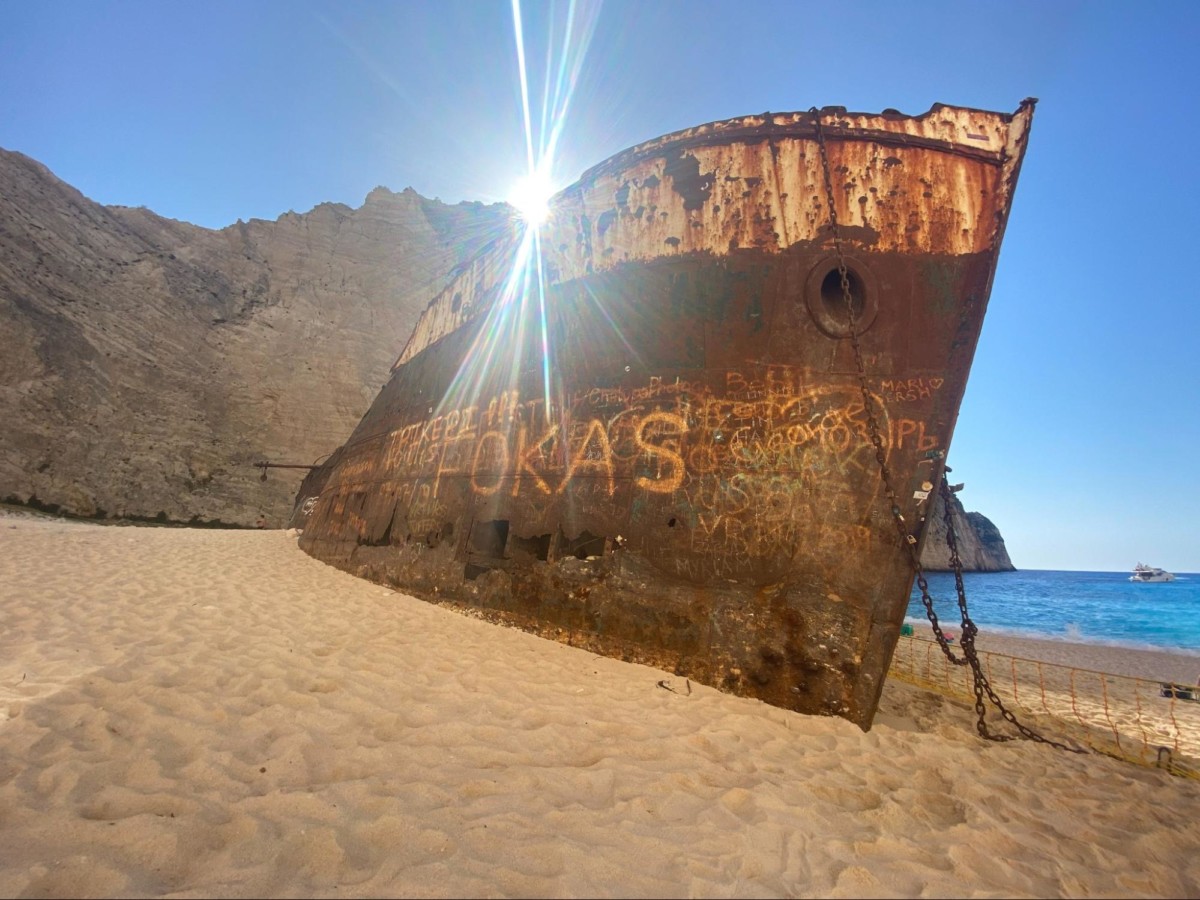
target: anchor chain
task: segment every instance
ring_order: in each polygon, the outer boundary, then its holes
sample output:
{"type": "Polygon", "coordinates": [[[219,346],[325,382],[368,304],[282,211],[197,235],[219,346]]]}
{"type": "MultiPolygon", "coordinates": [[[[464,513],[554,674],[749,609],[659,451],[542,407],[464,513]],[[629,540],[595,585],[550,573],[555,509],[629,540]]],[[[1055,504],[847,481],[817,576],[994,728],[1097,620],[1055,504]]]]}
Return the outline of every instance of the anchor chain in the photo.
{"type": "MultiPolygon", "coordinates": [[[[984,673],[975,648],[975,638],[979,630],[969,616],[958,546],[952,518],[951,495],[946,474],[951,469],[943,464],[939,488],[944,501],[944,520],[962,623],[960,642],[962,656],[956,656],[951,649],[934,610],[919,555],[917,538],[910,532],[905,522],[887,462],[881,430],[875,412],[875,403],[869,386],[857,329],[857,320],[836,212],[835,197],[820,110],[813,106],[809,111],[813,120],[819,149],[831,231],[838,267],[842,296],[848,315],[848,329],[870,440],[874,448],[891,514],[902,544],[906,549],[934,635],[943,653],[952,664],[971,667],[978,732],[983,738],[994,741],[1008,741],[1013,737],[992,733],[987,724],[985,698],[993,704],[1005,720],[1027,739],[1072,752],[1087,752],[1046,738],[1019,722],[998,696],[984,673]]],[[[930,453],[931,460],[945,459],[942,451],[930,453]]]]}

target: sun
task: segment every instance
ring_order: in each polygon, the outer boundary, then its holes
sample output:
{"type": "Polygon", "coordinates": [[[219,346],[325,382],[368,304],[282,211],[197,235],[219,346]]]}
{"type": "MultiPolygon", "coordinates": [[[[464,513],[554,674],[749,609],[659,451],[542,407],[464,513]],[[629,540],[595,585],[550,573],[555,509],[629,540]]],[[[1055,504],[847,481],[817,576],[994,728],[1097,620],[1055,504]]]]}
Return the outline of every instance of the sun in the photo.
{"type": "Polygon", "coordinates": [[[536,227],[544,223],[549,216],[550,210],[549,202],[554,192],[553,186],[546,174],[539,172],[533,172],[519,179],[509,195],[508,202],[517,209],[523,221],[531,226],[536,227]]]}

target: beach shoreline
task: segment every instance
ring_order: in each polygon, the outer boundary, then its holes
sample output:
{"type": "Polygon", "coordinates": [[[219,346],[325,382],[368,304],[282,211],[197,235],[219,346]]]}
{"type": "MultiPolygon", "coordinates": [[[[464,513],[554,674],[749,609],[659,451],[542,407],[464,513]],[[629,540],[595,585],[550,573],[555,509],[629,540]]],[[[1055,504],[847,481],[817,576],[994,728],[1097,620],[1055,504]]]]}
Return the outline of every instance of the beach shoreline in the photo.
{"type": "MultiPolygon", "coordinates": [[[[1184,684],[1195,684],[1200,673],[1200,652],[1181,649],[1170,650],[1145,646],[1135,646],[1116,643],[1092,642],[1050,637],[1037,637],[981,627],[975,643],[979,650],[1027,660],[1074,668],[1084,671],[1109,674],[1152,681],[1172,681],[1184,684]]],[[[933,641],[933,634],[927,623],[913,622],[915,636],[933,641]]],[[[941,628],[957,637],[962,629],[956,624],[952,626],[943,621],[941,628]]]]}
{"type": "MultiPolygon", "coordinates": [[[[3,515],[0,529],[0,896],[341,896],[345,895],[518,896],[1193,896],[1200,894],[1200,783],[1097,755],[1080,756],[1024,741],[993,745],[977,737],[970,705],[889,679],[875,725],[868,733],[841,719],[808,717],[726,694],[669,673],[604,657],[465,616],[348,575],[305,556],[287,531],[114,528],[31,515],[3,515]]],[[[983,636],[980,649],[1110,664],[1112,648],[983,636]]],[[[1162,679],[1174,653],[1140,658],[1162,679]]]]}

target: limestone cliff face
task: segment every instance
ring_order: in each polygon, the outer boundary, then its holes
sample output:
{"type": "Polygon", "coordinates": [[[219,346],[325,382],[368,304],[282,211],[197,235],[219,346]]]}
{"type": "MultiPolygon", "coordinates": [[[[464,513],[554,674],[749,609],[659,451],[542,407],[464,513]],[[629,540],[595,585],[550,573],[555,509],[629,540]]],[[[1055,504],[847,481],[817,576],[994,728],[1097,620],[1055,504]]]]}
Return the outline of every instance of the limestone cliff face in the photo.
{"type": "Polygon", "coordinates": [[[250,464],[259,459],[310,464],[342,444],[373,399],[424,306],[445,283],[451,269],[508,226],[508,207],[464,203],[453,208],[406,191],[373,190],[359,209],[331,203],[272,221],[252,220],[215,231],[160,217],[147,210],[99,206],[22,154],[0,150],[0,498],[51,505],[77,515],[253,524],[261,512],[274,524],[287,519],[303,471],[270,470],[266,482],[250,464]]]}
{"type": "MultiPolygon", "coordinates": [[[[1010,560],[1003,538],[998,529],[989,519],[977,512],[965,512],[956,494],[951,494],[951,509],[959,555],[965,571],[1014,571],[1015,567],[1010,560]]],[[[926,537],[921,556],[922,566],[929,571],[945,571],[951,568],[944,516],[944,503],[940,495],[930,511],[926,537]]]]}

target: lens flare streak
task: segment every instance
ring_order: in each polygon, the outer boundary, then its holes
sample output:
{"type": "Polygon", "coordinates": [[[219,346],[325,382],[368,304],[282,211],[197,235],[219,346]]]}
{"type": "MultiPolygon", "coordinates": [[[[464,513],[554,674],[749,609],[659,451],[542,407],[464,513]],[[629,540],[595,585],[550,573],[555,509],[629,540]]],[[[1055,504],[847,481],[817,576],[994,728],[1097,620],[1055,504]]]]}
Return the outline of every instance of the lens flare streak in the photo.
{"type": "Polygon", "coordinates": [[[520,303],[528,302],[528,290],[536,285],[542,357],[543,409],[548,422],[555,409],[553,393],[553,350],[550,342],[545,273],[540,234],[541,222],[552,213],[548,207],[549,196],[553,191],[553,173],[555,156],[591,33],[590,26],[577,48],[572,45],[577,21],[575,0],[567,4],[567,15],[555,78],[548,77],[554,69],[552,40],[547,41],[546,76],[543,83],[542,118],[536,155],[530,99],[529,77],[520,0],[511,0],[525,139],[527,173],[523,185],[532,194],[524,199],[526,217],[525,232],[513,267],[526,269],[523,277],[510,278],[510,284],[521,284],[520,303]],[[527,270],[534,268],[533,279],[527,270]]]}
{"type": "MultiPolygon", "coordinates": [[[[565,413],[566,397],[556,396],[554,355],[546,268],[543,260],[541,226],[545,217],[555,214],[549,202],[555,184],[553,173],[559,144],[592,34],[598,5],[568,2],[556,63],[554,39],[547,41],[539,127],[535,130],[521,0],[511,0],[517,73],[520,83],[526,173],[509,199],[522,212],[521,220],[513,222],[513,231],[501,240],[508,244],[510,263],[499,282],[494,302],[488,303],[485,317],[460,368],[438,406],[438,411],[476,405],[505,388],[495,383],[497,375],[508,378],[508,385],[517,385],[521,373],[529,326],[539,328],[536,352],[540,352],[540,376],[542,395],[542,413],[547,426],[565,413]]],[[[587,299],[600,306],[600,299],[592,296],[587,299]]],[[[549,7],[550,17],[560,6],[549,7]]]]}

